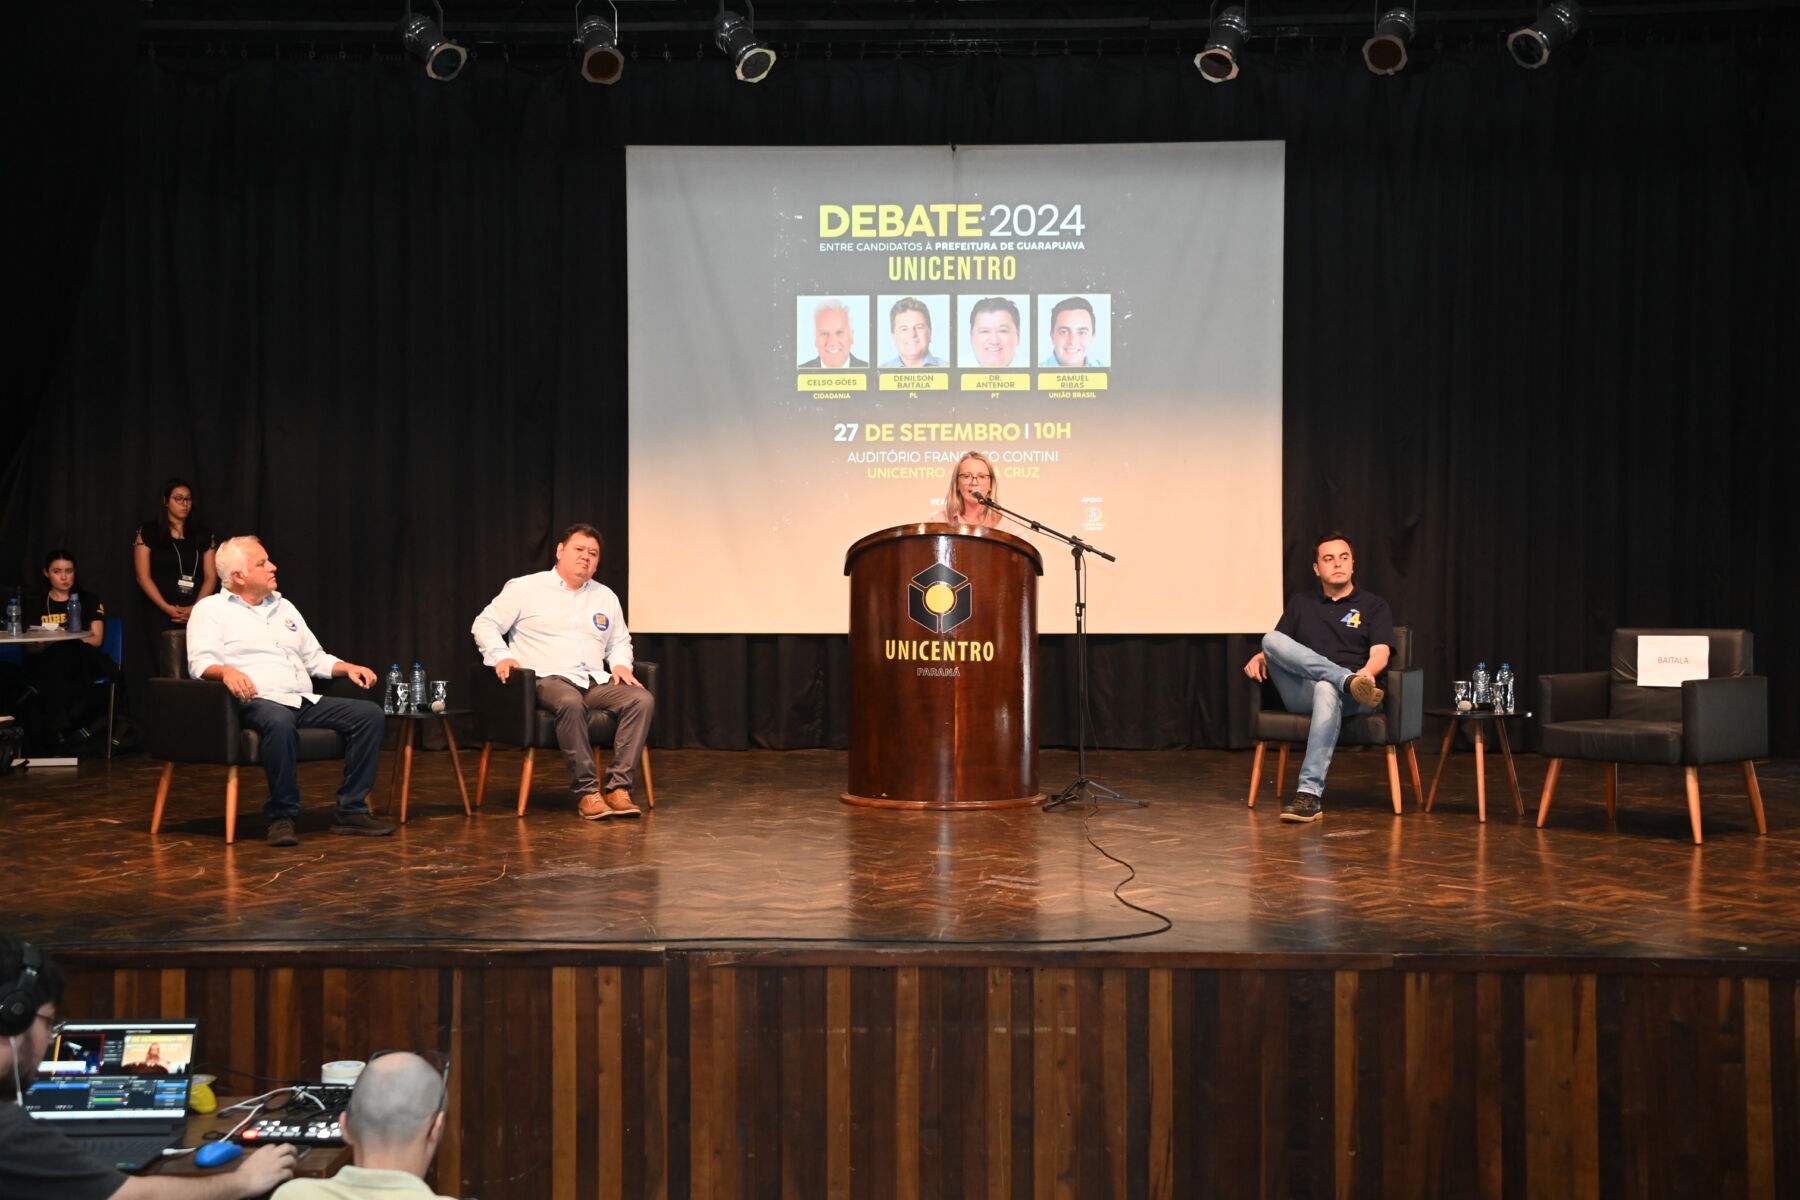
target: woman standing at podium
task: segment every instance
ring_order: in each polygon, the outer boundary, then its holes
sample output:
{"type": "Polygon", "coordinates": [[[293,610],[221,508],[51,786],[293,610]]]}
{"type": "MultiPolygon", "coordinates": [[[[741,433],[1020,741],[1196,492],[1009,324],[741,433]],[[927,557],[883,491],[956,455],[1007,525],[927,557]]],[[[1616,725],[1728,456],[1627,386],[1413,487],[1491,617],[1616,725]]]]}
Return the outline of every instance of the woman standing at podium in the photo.
{"type": "Polygon", "coordinates": [[[990,460],[982,453],[970,451],[961,457],[949,479],[945,507],[934,512],[928,520],[934,523],[943,523],[998,527],[1002,521],[1002,513],[981,504],[971,493],[978,492],[991,499],[997,498],[997,472],[990,460]]]}

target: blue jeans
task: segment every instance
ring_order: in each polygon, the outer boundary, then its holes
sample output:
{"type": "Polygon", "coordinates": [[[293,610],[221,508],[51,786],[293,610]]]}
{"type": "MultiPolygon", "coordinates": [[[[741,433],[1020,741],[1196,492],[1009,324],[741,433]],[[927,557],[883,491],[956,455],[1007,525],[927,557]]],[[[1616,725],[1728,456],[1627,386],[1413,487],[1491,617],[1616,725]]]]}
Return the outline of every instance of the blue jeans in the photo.
{"type": "Polygon", "coordinates": [[[1375,712],[1355,701],[1342,688],[1353,672],[1279,632],[1269,632],[1261,642],[1270,675],[1289,713],[1311,713],[1311,722],[1298,784],[1298,789],[1321,797],[1344,716],[1375,712]]]}
{"type": "Polygon", "coordinates": [[[324,728],[336,730],[347,738],[343,780],[337,794],[337,813],[341,816],[369,813],[367,798],[375,783],[386,720],[380,706],[369,701],[325,696],[315,703],[302,702],[298,710],[258,697],[240,707],[240,723],[261,735],[261,758],[270,789],[264,811],[271,820],[296,817],[301,805],[296,773],[299,728],[324,728]]]}

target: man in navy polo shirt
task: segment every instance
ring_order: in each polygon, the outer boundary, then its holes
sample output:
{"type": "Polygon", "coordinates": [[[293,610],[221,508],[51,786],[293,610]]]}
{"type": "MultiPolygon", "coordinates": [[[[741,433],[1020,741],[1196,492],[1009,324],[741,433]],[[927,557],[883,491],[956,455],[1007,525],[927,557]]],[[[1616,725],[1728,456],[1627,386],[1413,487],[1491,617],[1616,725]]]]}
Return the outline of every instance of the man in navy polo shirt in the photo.
{"type": "Polygon", "coordinates": [[[1334,531],[1323,536],[1316,545],[1313,570],[1322,588],[1293,595],[1275,629],[1262,639],[1263,650],[1246,663],[1245,674],[1258,682],[1272,677],[1288,711],[1312,716],[1297,792],[1280,814],[1283,821],[1311,822],[1321,815],[1324,785],[1344,716],[1374,712],[1385,696],[1375,682],[1388,663],[1394,636],[1390,608],[1385,600],[1354,585],[1353,548],[1345,535],[1334,531]]]}

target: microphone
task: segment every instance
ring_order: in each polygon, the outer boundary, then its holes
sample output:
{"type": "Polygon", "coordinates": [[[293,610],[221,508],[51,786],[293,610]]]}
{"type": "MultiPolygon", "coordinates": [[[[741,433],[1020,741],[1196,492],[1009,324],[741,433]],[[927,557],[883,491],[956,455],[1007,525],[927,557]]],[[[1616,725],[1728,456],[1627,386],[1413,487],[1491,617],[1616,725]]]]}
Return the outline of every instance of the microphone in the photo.
{"type": "Polygon", "coordinates": [[[978,490],[971,489],[971,495],[979,502],[985,505],[990,503],[988,497],[978,490]]]}

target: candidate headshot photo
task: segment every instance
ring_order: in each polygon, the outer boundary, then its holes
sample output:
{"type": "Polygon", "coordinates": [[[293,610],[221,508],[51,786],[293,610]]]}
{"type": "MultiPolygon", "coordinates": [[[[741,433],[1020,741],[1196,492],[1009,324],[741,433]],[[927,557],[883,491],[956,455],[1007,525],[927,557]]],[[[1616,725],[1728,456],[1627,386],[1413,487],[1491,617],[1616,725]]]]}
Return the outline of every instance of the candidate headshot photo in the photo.
{"type": "Polygon", "coordinates": [[[882,368],[914,369],[949,366],[948,362],[932,350],[933,329],[948,323],[949,296],[905,297],[878,296],[877,311],[887,313],[888,327],[884,349],[891,353],[878,364],[882,368]]]}
{"type": "Polygon", "coordinates": [[[1029,366],[1029,350],[1027,328],[1020,311],[1029,309],[1029,296],[1002,296],[984,297],[962,296],[959,301],[963,309],[966,335],[959,357],[959,366],[996,369],[1029,366]]]}
{"type": "Polygon", "coordinates": [[[864,369],[868,367],[866,343],[860,329],[865,331],[869,300],[867,296],[845,298],[825,297],[800,297],[797,306],[797,339],[804,355],[809,339],[814,356],[799,360],[798,370],[815,370],[864,369]]]}
{"type": "Polygon", "coordinates": [[[1102,368],[1107,365],[1104,345],[1110,322],[1110,296],[1061,296],[1052,294],[1038,296],[1038,311],[1049,313],[1043,332],[1049,352],[1042,358],[1041,367],[1067,369],[1102,368]]]}

